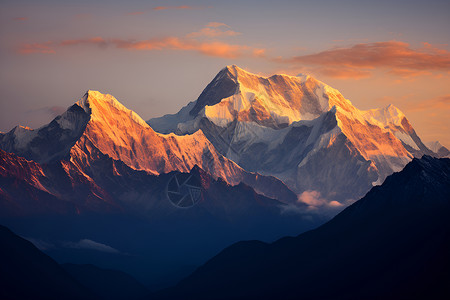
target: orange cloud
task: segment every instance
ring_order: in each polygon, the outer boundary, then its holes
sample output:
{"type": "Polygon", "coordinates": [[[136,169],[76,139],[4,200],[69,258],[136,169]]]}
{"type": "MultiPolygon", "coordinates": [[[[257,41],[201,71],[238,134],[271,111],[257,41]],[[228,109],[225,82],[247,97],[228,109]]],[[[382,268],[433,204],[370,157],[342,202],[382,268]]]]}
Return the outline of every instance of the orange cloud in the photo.
{"type": "Polygon", "coordinates": [[[226,58],[235,58],[243,56],[252,56],[259,57],[265,54],[265,50],[244,45],[234,45],[218,41],[208,42],[202,42],[190,39],[181,39],[177,37],[168,37],[137,41],[120,39],[104,39],[100,37],[92,37],[94,38],[67,40],[56,42],[36,43],[23,45],[18,49],[18,53],[22,54],[41,53],[55,53],[57,48],[82,45],[87,46],[97,46],[103,48],[111,47],[120,49],[148,51],[153,50],[176,50],[195,51],[205,55],[226,58]]]}
{"type": "Polygon", "coordinates": [[[186,5],[182,5],[180,6],[158,6],[153,8],[153,10],[157,10],[155,11],[162,10],[171,10],[175,9],[180,10],[185,10],[194,9],[195,7],[190,6],[186,5]]]}
{"type": "Polygon", "coordinates": [[[17,21],[25,21],[29,19],[26,17],[17,17],[12,20],[17,21]]]}
{"type": "Polygon", "coordinates": [[[324,67],[322,68],[318,68],[314,70],[313,69],[313,73],[319,73],[325,76],[341,79],[358,79],[370,77],[371,73],[368,71],[355,68],[344,67],[342,68],[328,67],[324,67]]]}
{"type": "Polygon", "coordinates": [[[450,70],[450,52],[444,49],[440,49],[429,44],[424,44],[424,47],[417,49],[412,49],[409,44],[403,42],[393,41],[386,42],[366,43],[357,44],[347,48],[335,48],[314,54],[298,56],[291,58],[286,62],[308,65],[318,67],[321,72],[330,76],[338,78],[347,72],[348,76],[343,78],[357,78],[363,76],[369,75],[373,69],[378,68],[387,69],[389,73],[397,76],[408,77],[429,74],[430,71],[446,71],[450,70]],[[338,71],[341,67],[344,71],[338,71]],[[352,77],[352,73],[357,77],[352,77]]]}
{"type": "Polygon", "coordinates": [[[196,51],[209,56],[213,56],[225,58],[236,58],[248,54],[249,50],[255,51],[253,50],[255,49],[247,46],[229,44],[222,42],[200,42],[193,40],[185,40],[175,37],[167,37],[169,38],[148,40],[134,42],[118,40],[114,41],[119,48],[125,48],[131,50],[160,50],[164,49],[183,50],[196,51]]]}
{"type": "Polygon", "coordinates": [[[58,43],[56,44],[59,46],[65,46],[84,45],[97,45],[103,47],[104,47],[108,46],[109,42],[100,37],[94,37],[92,38],[85,39],[65,40],[58,43]]]}
{"type": "Polygon", "coordinates": [[[223,23],[213,22],[211,22],[206,25],[206,27],[197,32],[193,32],[187,35],[187,37],[191,38],[202,37],[208,37],[210,38],[222,36],[233,36],[240,35],[241,33],[234,31],[230,29],[223,30],[224,26],[226,28],[231,28],[231,27],[223,23]]]}
{"type": "Polygon", "coordinates": [[[52,47],[52,43],[50,42],[46,42],[48,43],[35,43],[22,45],[18,50],[17,52],[21,54],[44,53],[42,54],[51,54],[55,53],[55,51],[52,47]]]}

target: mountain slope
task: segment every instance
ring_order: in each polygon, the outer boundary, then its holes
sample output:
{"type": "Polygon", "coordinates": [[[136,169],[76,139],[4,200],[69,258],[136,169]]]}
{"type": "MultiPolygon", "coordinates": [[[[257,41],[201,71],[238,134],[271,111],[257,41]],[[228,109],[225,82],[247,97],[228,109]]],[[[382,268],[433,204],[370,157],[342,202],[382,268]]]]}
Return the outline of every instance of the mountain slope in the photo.
{"type": "Polygon", "coordinates": [[[15,128],[0,138],[0,148],[6,151],[36,162],[50,165],[61,162],[64,166],[66,173],[78,173],[90,180],[86,172],[96,155],[105,155],[117,161],[121,161],[131,168],[144,171],[155,175],[174,171],[187,172],[197,165],[205,170],[215,178],[222,178],[228,183],[233,185],[243,182],[251,186],[259,192],[282,201],[287,201],[281,194],[272,191],[280,190],[285,194],[290,192],[282,182],[273,177],[266,177],[245,171],[236,164],[219,154],[200,130],[191,135],[179,136],[172,134],[158,134],[135,113],[125,107],[110,95],[106,95],[93,91],[88,91],[83,98],[47,125],[35,130],[22,127],[15,128]]]}
{"type": "Polygon", "coordinates": [[[196,101],[190,103],[176,114],[152,119],[147,122],[157,131],[165,133],[190,134],[200,129],[220,153],[232,160],[248,171],[274,176],[284,181],[288,186],[299,194],[313,190],[320,192],[324,198],[342,201],[363,196],[373,184],[381,184],[387,175],[400,170],[415,156],[419,157],[424,154],[436,155],[423,144],[402,112],[392,105],[385,108],[366,111],[359,110],[337,90],[309,76],[274,75],[270,77],[264,77],[252,74],[236,66],[228,66],[221,70],[196,101]],[[348,194],[341,191],[353,191],[348,194]],[[336,160],[336,156],[342,159],[336,160]]]}
{"type": "MultiPolygon", "coordinates": [[[[157,175],[131,168],[119,160],[114,160],[90,144],[89,161],[81,170],[70,161],[62,161],[50,164],[39,164],[0,150],[0,158],[5,159],[0,165],[0,216],[2,222],[20,234],[55,246],[44,251],[60,262],[70,262],[80,264],[98,264],[103,268],[121,270],[156,288],[172,285],[226,246],[242,239],[259,239],[271,241],[287,234],[291,234],[310,229],[323,222],[323,218],[307,210],[306,204],[296,206],[300,213],[284,213],[286,204],[259,194],[246,184],[230,185],[220,178],[216,180],[196,165],[189,173],[173,172],[157,175]],[[187,208],[179,207],[168,197],[169,185],[178,176],[195,178],[202,192],[196,205],[187,208]],[[91,239],[118,249],[128,254],[111,254],[74,247],[79,240],[91,239]]],[[[288,190],[285,199],[296,200],[296,195],[288,190]]]]}
{"type": "Polygon", "coordinates": [[[401,172],[390,175],[381,186],[374,187],[365,197],[349,207],[323,226],[293,238],[284,238],[272,244],[268,244],[254,241],[238,243],[224,250],[174,288],[159,295],[161,299],[181,296],[185,299],[360,299],[445,299],[450,295],[450,260],[448,254],[450,250],[450,159],[438,159],[425,156],[421,159],[414,159],[401,172]]]}
{"type": "Polygon", "coordinates": [[[87,175],[75,168],[71,167],[70,163],[63,161],[48,165],[42,165],[15,155],[11,153],[7,153],[0,149],[0,197],[1,209],[0,216],[7,217],[32,214],[36,215],[43,214],[75,214],[81,211],[101,211],[106,212],[117,211],[118,207],[114,202],[110,194],[100,187],[87,175]]]}
{"type": "Polygon", "coordinates": [[[0,252],[0,280],[1,284],[0,295],[0,299],[98,299],[92,292],[83,286],[72,277],[52,259],[40,251],[29,242],[12,233],[7,227],[0,226],[0,239],[1,243],[0,252]]]}

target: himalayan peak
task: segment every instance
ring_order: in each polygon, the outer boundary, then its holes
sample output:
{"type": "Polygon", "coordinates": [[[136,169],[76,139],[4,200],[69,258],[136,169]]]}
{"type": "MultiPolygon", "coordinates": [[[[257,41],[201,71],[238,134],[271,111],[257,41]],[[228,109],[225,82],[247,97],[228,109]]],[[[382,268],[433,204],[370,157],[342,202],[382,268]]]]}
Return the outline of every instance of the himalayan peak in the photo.
{"type": "Polygon", "coordinates": [[[274,176],[280,179],[298,194],[313,190],[321,193],[322,197],[339,200],[354,199],[362,196],[374,185],[382,183],[387,176],[402,169],[414,156],[419,157],[424,154],[437,155],[424,145],[403,113],[392,104],[384,108],[363,111],[358,109],[337,90],[308,75],[297,76],[277,75],[266,77],[253,74],[233,65],[222,69],[200,95],[196,101],[191,102],[176,114],[150,119],[148,122],[153,129],[162,133],[190,134],[200,129],[220,153],[235,162],[248,171],[274,176]]]}
{"type": "Polygon", "coordinates": [[[245,171],[235,163],[221,155],[204,135],[201,130],[188,135],[163,134],[155,132],[139,115],[128,109],[112,96],[95,91],[89,90],[82,98],[61,115],[48,124],[34,130],[19,126],[7,133],[0,135],[0,148],[6,151],[41,164],[54,164],[62,161],[66,174],[80,174],[88,180],[95,182],[91,176],[93,165],[100,157],[106,156],[116,161],[120,161],[132,169],[155,175],[174,171],[189,172],[197,165],[206,171],[214,178],[222,178],[226,183],[234,185],[243,182],[249,185],[259,192],[273,198],[281,198],[268,188],[274,188],[278,191],[282,190],[293,195],[282,182],[275,178],[263,176],[245,171]]]}

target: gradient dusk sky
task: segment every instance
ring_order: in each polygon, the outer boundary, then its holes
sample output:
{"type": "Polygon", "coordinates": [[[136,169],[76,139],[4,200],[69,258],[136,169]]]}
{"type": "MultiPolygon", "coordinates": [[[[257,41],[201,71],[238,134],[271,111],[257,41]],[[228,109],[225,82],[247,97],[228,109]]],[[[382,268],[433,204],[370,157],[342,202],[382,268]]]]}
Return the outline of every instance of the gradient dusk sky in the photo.
{"type": "Polygon", "coordinates": [[[195,100],[220,69],[232,63],[251,72],[263,75],[308,73],[337,89],[357,107],[363,109],[382,107],[392,103],[404,112],[424,141],[438,140],[450,148],[450,0],[350,1],[156,1],[133,0],[129,1],[64,1],[48,0],[40,1],[2,0],[0,4],[0,131],[8,131],[18,124],[35,128],[47,123],[80,98],[88,88],[111,94],[146,120],[150,118],[176,112],[190,101],[195,100]]]}

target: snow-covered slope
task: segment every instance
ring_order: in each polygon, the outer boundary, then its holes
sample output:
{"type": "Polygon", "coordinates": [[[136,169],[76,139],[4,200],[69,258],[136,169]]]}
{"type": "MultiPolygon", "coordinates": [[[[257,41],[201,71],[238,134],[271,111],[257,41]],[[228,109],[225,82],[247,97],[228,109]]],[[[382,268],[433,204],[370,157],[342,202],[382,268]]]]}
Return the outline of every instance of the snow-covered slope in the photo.
{"type": "Polygon", "coordinates": [[[339,200],[354,199],[364,195],[373,184],[379,184],[390,174],[400,170],[415,156],[434,153],[423,144],[402,112],[392,105],[385,108],[363,111],[358,109],[337,90],[307,75],[296,76],[278,75],[263,77],[248,72],[234,65],[223,68],[196,100],[185,107],[177,114],[149,120],[148,123],[157,131],[168,133],[189,134],[201,129],[205,135],[221,153],[249,171],[276,176],[299,194],[313,190],[320,192],[322,197],[339,200]]]}
{"type": "Polygon", "coordinates": [[[429,149],[435,153],[437,153],[439,157],[450,157],[450,151],[445,147],[438,141],[431,141],[433,142],[429,142],[426,144],[429,149]]]}
{"type": "Polygon", "coordinates": [[[131,168],[144,171],[156,175],[173,171],[189,172],[196,164],[215,178],[221,178],[229,184],[234,185],[243,182],[253,187],[259,192],[282,201],[284,196],[290,193],[288,188],[276,178],[263,176],[245,171],[235,163],[221,155],[201,131],[182,136],[156,133],[145,121],[134,112],[126,108],[112,96],[95,91],[88,91],[81,100],[68,109],[68,111],[54,119],[51,123],[35,130],[22,127],[15,128],[0,139],[0,148],[39,163],[56,163],[60,161],[67,164],[70,162],[71,166],[66,168],[66,173],[70,173],[73,167],[89,178],[89,167],[98,154],[105,155],[117,161],[121,161],[131,168]]]}

